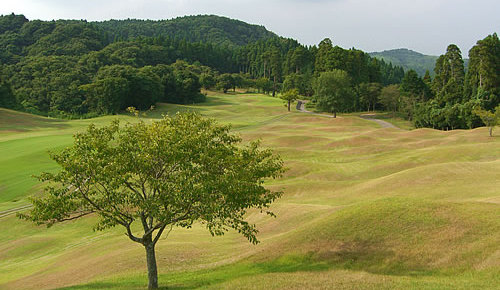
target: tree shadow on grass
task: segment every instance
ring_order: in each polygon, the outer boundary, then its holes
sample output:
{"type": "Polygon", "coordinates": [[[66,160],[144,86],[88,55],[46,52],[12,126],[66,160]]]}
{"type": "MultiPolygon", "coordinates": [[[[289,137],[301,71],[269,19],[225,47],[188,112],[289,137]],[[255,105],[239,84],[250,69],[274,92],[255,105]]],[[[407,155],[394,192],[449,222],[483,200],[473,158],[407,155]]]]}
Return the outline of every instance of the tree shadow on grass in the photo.
{"type": "MultiPolygon", "coordinates": [[[[318,253],[313,251],[303,254],[289,254],[270,261],[262,262],[255,262],[245,261],[234,264],[196,271],[167,273],[159,275],[160,289],[190,289],[218,285],[229,281],[251,276],[273,273],[314,272],[326,271],[334,269],[361,271],[377,274],[396,275],[408,275],[417,276],[433,274],[432,272],[410,267],[401,261],[393,259],[396,253],[379,245],[373,245],[366,242],[357,242],[335,250],[318,253]]],[[[64,289],[144,289],[147,285],[146,272],[142,275],[117,278],[111,280],[69,287],[64,289]]]]}
{"type": "MultiPolygon", "coordinates": [[[[272,261],[260,263],[241,262],[236,264],[221,266],[214,269],[201,270],[190,272],[176,272],[163,274],[159,275],[160,289],[190,289],[220,284],[229,281],[240,278],[269,273],[288,273],[302,271],[322,271],[330,269],[332,267],[323,261],[315,261],[314,255],[287,255],[272,261]]],[[[147,285],[146,274],[140,276],[126,277],[109,281],[96,282],[87,284],[68,287],[61,289],[144,289],[147,285]]]]}

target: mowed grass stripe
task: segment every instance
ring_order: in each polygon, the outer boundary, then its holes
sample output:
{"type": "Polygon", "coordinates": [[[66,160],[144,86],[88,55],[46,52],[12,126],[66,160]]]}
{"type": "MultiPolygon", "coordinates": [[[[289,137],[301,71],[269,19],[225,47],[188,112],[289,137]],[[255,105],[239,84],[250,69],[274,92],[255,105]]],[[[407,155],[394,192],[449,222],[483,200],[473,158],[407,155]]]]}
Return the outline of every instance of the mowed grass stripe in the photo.
{"type": "MultiPolygon", "coordinates": [[[[163,104],[142,119],[146,121],[179,111],[196,111],[230,125],[247,141],[261,138],[264,145],[273,148],[282,155],[290,169],[283,179],[270,182],[269,186],[275,189],[284,189],[286,195],[273,206],[278,215],[276,219],[250,212],[250,219],[259,225],[261,244],[252,246],[235,232],[229,232],[225,237],[213,238],[197,223],[192,230],[174,230],[168,239],[159,241],[158,254],[161,286],[184,288],[315,288],[392,288],[467,289],[479,287],[487,289],[499,284],[500,205],[499,176],[500,137],[489,138],[486,128],[445,132],[427,129],[409,131],[379,128],[378,124],[348,114],[338,119],[324,118],[296,112],[287,113],[282,100],[260,95],[218,95],[210,92],[207,103],[186,106],[163,104]]],[[[0,219],[0,288],[15,289],[41,289],[79,285],[75,289],[141,289],[146,283],[143,249],[127,240],[120,228],[96,234],[90,230],[95,217],[57,225],[49,229],[20,221],[12,215],[0,219]]],[[[0,127],[0,150],[12,152],[11,156],[0,156],[9,166],[0,167],[0,178],[1,209],[17,207],[29,195],[37,192],[36,181],[29,175],[56,168],[49,160],[46,149],[56,149],[71,144],[71,134],[84,129],[90,123],[104,125],[115,119],[134,122],[138,119],[125,115],[104,117],[88,120],[60,121],[57,128],[46,125],[39,117],[22,114],[14,118],[18,124],[0,127]],[[4,196],[5,187],[15,189],[4,196]]],[[[0,120],[10,119],[15,112],[2,119],[0,110],[0,120]]]]}

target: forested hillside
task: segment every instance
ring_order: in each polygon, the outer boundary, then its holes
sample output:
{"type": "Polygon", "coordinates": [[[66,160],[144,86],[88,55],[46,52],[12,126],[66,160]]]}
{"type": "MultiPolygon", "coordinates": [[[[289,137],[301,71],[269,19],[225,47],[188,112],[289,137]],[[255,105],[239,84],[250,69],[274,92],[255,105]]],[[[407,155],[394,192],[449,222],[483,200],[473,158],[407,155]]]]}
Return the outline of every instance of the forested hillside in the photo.
{"type": "Polygon", "coordinates": [[[382,59],[394,65],[403,67],[406,71],[411,69],[415,71],[422,77],[425,75],[426,71],[429,71],[432,77],[434,74],[434,67],[438,56],[426,55],[407,49],[394,49],[392,50],[387,50],[380,52],[373,52],[369,53],[369,55],[378,59],[382,59]]]}
{"type": "MultiPolygon", "coordinates": [[[[39,114],[61,117],[79,117],[115,113],[130,106],[146,109],[157,102],[190,103],[204,101],[204,96],[200,92],[201,87],[219,89],[225,92],[236,87],[253,89],[274,95],[281,90],[286,90],[296,87],[301,95],[314,95],[313,80],[321,72],[335,68],[345,70],[348,74],[353,88],[363,83],[380,83],[386,85],[400,82],[404,73],[402,69],[371,58],[368,54],[356,49],[347,50],[334,45],[327,38],[317,46],[306,47],[294,40],[279,37],[261,27],[217,16],[193,16],[164,21],[116,20],[101,22],[91,22],[72,20],[44,21],[30,21],[22,15],[12,15],[0,16],[0,76],[2,87],[0,101],[3,106],[39,114]]],[[[349,106],[342,106],[341,111],[358,110],[365,106],[362,98],[357,96],[349,106]]]]}
{"type": "Polygon", "coordinates": [[[470,66],[467,73],[461,51],[454,45],[450,45],[446,53],[436,59],[407,50],[385,52],[406,65],[420,63],[420,73],[412,69],[404,71],[403,67],[381,60],[355,48],[344,49],[325,39],[316,46],[304,46],[295,40],[279,37],[259,26],[216,16],[194,16],[162,21],[118,20],[91,22],[72,20],[44,21],[30,21],[22,15],[0,15],[0,106],[54,117],[77,118],[117,113],[131,106],[144,110],[160,102],[187,104],[205,101],[200,88],[215,89],[225,92],[239,88],[295,98],[301,96],[312,99],[316,109],[333,113],[373,110],[387,110],[396,112],[414,122],[415,126],[442,129],[473,128],[484,124],[475,111],[480,109],[493,110],[498,106],[500,98],[500,43],[495,33],[482,40],[469,52],[470,66]]]}
{"type": "Polygon", "coordinates": [[[190,42],[200,42],[209,43],[226,46],[242,46],[259,40],[279,37],[262,26],[253,25],[237,20],[211,15],[200,15],[198,16],[188,16],[180,17],[170,20],[140,20],[136,19],[118,20],[112,20],[100,22],[95,22],[96,26],[102,28],[106,33],[107,38],[109,42],[120,40],[131,40],[138,37],[160,37],[173,38],[190,42]]]}

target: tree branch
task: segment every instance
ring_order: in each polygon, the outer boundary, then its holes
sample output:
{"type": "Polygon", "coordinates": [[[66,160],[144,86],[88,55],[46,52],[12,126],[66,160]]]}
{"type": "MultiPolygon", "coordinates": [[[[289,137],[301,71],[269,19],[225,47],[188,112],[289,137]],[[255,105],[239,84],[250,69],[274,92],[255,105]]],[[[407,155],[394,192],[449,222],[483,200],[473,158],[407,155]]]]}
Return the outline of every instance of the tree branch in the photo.
{"type": "Polygon", "coordinates": [[[143,200],[144,200],[144,196],[141,195],[140,192],[139,192],[134,188],[133,187],[128,181],[124,181],[124,183],[127,187],[128,188],[133,192],[139,197],[143,200]]]}
{"type": "Polygon", "coordinates": [[[130,227],[131,224],[126,224],[125,227],[127,229],[127,233],[126,234],[131,240],[135,242],[143,244],[141,243],[143,243],[143,239],[141,238],[139,238],[133,235],[133,234],[130,227]]]}
{"type": "MultiPolygon", "coordinates": [[[[162,226],[156,235],[153,241],[153,245],[155,245],[161,236],[164,230],[167,225],[166,224],[162,226]]],[[[172,223],[170,229],[168,233],[172,230],[173,226],[173,225],[172,223]]]]}
{"type": "Polygon", "coordinates": [[[58,220],[59,222],[68,221],[74,220],[87,215],[94,213],[94,211],[90,211],[88,212],[84,212],[72,217],[65,218],[58,220]]]}

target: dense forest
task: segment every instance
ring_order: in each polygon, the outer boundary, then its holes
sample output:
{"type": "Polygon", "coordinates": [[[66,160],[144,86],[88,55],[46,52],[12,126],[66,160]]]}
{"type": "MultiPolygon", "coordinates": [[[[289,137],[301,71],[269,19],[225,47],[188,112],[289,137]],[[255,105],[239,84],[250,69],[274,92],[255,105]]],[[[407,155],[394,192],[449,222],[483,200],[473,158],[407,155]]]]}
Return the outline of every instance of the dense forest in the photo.
{"type": "Polygon", "coordinates": [[[469,52],[470,66],[466,75],[461,53],[456,46],[450,45],[446,54],[437,58],[433,78],[428,70],[423,78],[413,70],[407,70],[371,56],[361,50],[340,48],[328,38],[313,46],[305,46],[292,39],[280,37],[262,27],[218,16],[193,16],[157,21],[128,19],[93,22],[73,20],[43,21],[26,19],[23,15],[0,15],[0,106],[49,116],[70,118],[114,114],[130,106],[145,110],[157,102],[186,103],[204,102],[205,97],[201,92],[201,88],[220,90],[224,92],[241,88],[275,95],[293,91],[304,97],[313,99],[317,109],[334,113],[380,109],[394,111],[415,122],[416,127],[424,126],[442,129],[469,128],[482,124],[472,111],[478,106],[492,111],[499,103],[499,47],[497,34],[493,34],[481,41],[469,52]]]}
{"type": "MultiPolygon", "coordinates": [[[[0,16],[0,53],[1,105],[34,113],[60,117],[79,117],[115,113],[129,106],[145,109],[157,102],[190,103],[203,101],[204,97],[200,92],[201,87],[215,88],[225,91],[238,87],[250,88],[275,95],[284,86],[297,86],[301,94],[309,96],[314,94],[312,83],[317,73],[336,67],[344,68],[352,78],[353,85],[369,82],[377,82],[385,85],[400,82],[404,73],[403,69],[372,58],[362,51],[334,46],[327,39],[318,46],[306,47],[294,40],[279,37],[261,27],[222,17],[212,16],[192,16],[163,21],[121,20],[94,22],[70,20],[49,21],[29,20],[22,15],[11,15],[0,16]]],[[[345,110],[355,110],[360,108],[358,102],[345,110]]]]}
{"type": "Polygon", "coordinates": [[[421,79],[416,72],[412,70],[407,71],[399,87],[392,88],[395,98],[385,98],[386,107],[391,106],[409,119],[413,121],[416,127],[428,127],[445,130],[473,128],[484,124],[476,112],[481,109],[492,111],[499,110],[500,98],[500,41],[496,32],[479,41],[469,52],[469,65],[466,73],[461,51],[456,45],[452,44],[448,46],[446,53],[437,58],[434,70],[435,74],[433,79],[428,72],[421,79]]]}

